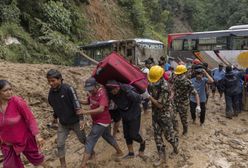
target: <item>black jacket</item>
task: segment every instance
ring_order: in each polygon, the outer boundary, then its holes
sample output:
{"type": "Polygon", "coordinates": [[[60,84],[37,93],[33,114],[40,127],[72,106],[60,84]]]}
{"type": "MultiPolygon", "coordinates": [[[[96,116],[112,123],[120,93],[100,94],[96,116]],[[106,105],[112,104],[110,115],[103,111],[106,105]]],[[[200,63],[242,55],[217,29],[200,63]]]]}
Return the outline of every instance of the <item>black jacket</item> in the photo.
{"type": "Polygon", "coordinates": [[[79,118],[75,111],[78,109],[80,109],[80,104],[77,97],[76,91],[72,87],[67,84],[61,84],[60,88],[56,90],[55,90],[51,88],[49,92],[48,99],[49,103],[52,107],[54,111],[54,115],[53,113],[54,118],[58,118],[60,123],[63,125],[67,125],[74,124],[78,122],[79,122],[79,118]]]}
{"type": "Polygon", "coordinates": [[[226,95],[228,96],[232,96],[240,94],[242,91],[241,82],[239,77],[232,72],[228,72],[230,73],[226,73],[224,78],[220,81],[220,89],[225,92],[226,95]]]}
{"type": "Polygon", "coordinates": [[[121,88],[118,94],[116,95],[109,94],[110,99],[112,99],[117,106],[117,107],[121,114],[121,116],[124,121],[128,121],[136,119],[141,116],[141,110],[140,106],[141,100],[142,99],[140,95],[135,90],[131,85],[121,84],[121,88]]]}

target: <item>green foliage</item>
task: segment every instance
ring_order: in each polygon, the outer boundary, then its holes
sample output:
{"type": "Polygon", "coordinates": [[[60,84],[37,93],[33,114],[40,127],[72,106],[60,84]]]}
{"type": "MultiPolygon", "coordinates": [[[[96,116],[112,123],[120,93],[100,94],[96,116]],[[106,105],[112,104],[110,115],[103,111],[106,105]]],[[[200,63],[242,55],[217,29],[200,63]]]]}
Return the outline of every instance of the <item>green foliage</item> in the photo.
{"type": "Polygon", "coordinates": [[[43,13],[44,17],[43,20],[50,24],[51,24],[51,28],[54,30],[59,31],[63,33],[68,34],[70,33],[70,29],[72,25],[72,22],[70,16],[71,16],[71,12],[65,8],[64,7],[62,2],[56,1],[57,2],[50,0],[52,1],[49,1],[43,5],[43,13]]]}
{"type": "Polygon", "coordinates": [[[132,22],[135,23],[135,28],[137,29],[138,35],[143,35],[146,30],[147,22],[147,18],[145,16],[145,12],[144,7],[142,1],[138,0],[135,0],[133,6],[133,8],[131,14],[132,22]]]}
{"type": "Polygon", "coordinates": [[[248,22],[248,8],[246,7],[247,3],[247,0],[241,0],[243,1],[237,0],[228,1],[224,0],[215,0],[211,1],[205,0],[200,1],[196,0],[186,0],[182,1],[178,0],[176,0],[173,2],[178,4],[179,13],[178,11],[177,13],[177,17],[178,15],[182,16],[183,20],[187,21],[191,26],[194,32],[195,31],[200,31],[215,30],[226,29],[231,26],[241,24],[247,24],[248,22]]]}
{"type": "MultiPolygon", "coordinates": [[[[90,38],[97,39],[89,26],[91,19],[84,16],[85,10],[85,6],[90,4],[88,0],[0,0],[0,58],[13,61],[36,63],[49,63],[71,65],[77,50],[76,44],[92,40],[90,38]],[[4,40],[8,37],[14,37],[18,39],[21,44],[13,44],[8,46],[4,45],[4,40]]],[[[222,0],[165,0],[117,0],[122,9],[124,9],[120,11],[119,8],[109,10],[113,16],[113,22],[121,28],[131,23],[130,28],[134,28],[136,32],[136,37],[144,37],[157,39],[166,43],[166,34],[171,33],[178,30],[175,23],[182,22],[181,25],[185,24],[189,24],[193,31],[200,31],[226,29],[233,25],[248,23],[248,10],[247,6],[248,0],[234,0],[230,1],[222,0]],[[123,15],[115,14],[123,11],[123,15]]],[[[115,3],[116,1],[105,1],[104,5],[111,3],[115,3]]]]}
{"type": "MultiPolygon", "coordinates": [[[[70,36],[72,41],[77,42],[79,39],[80,41],[84,40],[85,37],[86,39],[86,32],[87,30],[85,28],[87,23],[86,20],[85,16],[83,15],[83,11],[80,11],[80,8],[79,8],[77,3],[79,3],[79,2],[75,2],[75,3],[69,0],[62,0],[66,9],[70,11],[70,17],[72,24],[70,31],[70,36]]],[[[85,2],[88,0],[84,1],[85,2]]]]}
{"type": "Polygon", "coordinates": [[[138,37],[139,36],[143,36],[145,34],[148,22],[148,21],[145,15],[145,9],[143,5],[142,0],[118,0],[118,3],[122,6],[124,7],[126,12],[129,13],[129,17],[133,24],[134,24],[134,28],[136,29],[138,37]]]}
{"type": "Polygon", "coordinates": [[[19,8],[16,5],[16,1],[12,1],[11,3],[6,1],[7,2],[2,2],[2,4],[0,6],[0,24],[3,23],[10,22],[15,23],[19,23],[20,19],[19,21],[20,12],[19,8]]]}

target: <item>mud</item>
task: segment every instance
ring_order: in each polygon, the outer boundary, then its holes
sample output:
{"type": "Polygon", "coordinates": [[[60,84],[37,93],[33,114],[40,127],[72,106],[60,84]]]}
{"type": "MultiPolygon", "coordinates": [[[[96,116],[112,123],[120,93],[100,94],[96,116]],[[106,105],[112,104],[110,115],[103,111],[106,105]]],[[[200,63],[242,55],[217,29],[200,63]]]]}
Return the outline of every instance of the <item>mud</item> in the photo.
{"type": "MultiPolygon", "coordinates": [[[[239,116],[232,119],[226,119],[224,113],[224,100],[217,98],[214,101],[211,97],[207,105],[206,123],[204,127],[200,127],[199,120],[194,125],[189,116],[189,132],[187,137],[181,135],[182,126],[180,124],[180,153],[171,157],[172,147],[166,142],[168,158],[168,164],[160,167],[177,168],[248,168],[248,112],[242,112],[239,116]]],[[[59,161],[55,154],[56,148],[56,130],[46,126],[52,119],[52,110],[49,106],[47,100],[47,96],[49,88],[45,76],[47,71],[52,68],[60,70],[63,74],[64,82],[68,83],[75,87],[78,93],[79,97],[84,97],[85,93],[83,90],[83,83],[91,74],[93,67],[79,68],[50,65],[31,64],[16,64],[5,62],[0,62],[0,79],[8,79],[13,85],[15,94],[23,96],[28,102],[38,121],[42,135],[45,140],[45,144],[42,149],[46,157],[47,162],[50,166],[55,168],[59,167],[59,161]]],[[[148,158],[145,161],[138,157],[127,160],[113,158],[114,150],[101,138],[95,148],[97,154],[95,160],[91,161],[90,167],[99,168],[113,168],[117,167],[134,168],[148,168],[153,167],[153,161],[157,159],[157,154],[151,124],[151,112],[147,115],[142,115],[142,133],[146,139],[147,143],[146,154],[148,158]]],[[[79,168],[83,156],[84,148],[79,142],[72,131],[66,143],[67,152],[66,159],[69,168],[79,168]]],[[[127,149],[124,142],[122,131],[118,135],[118,142],[125,153],[127,153],[127,149]]],[[[90,119],[86,117],[86,129],[89,133],[90,123],[90,119]]],[[[25,167],[29,168],[34,167],[25,160],[25,167]]],[[[134,143],[136,154],[138,149],[138,144],[134,143]]]]}

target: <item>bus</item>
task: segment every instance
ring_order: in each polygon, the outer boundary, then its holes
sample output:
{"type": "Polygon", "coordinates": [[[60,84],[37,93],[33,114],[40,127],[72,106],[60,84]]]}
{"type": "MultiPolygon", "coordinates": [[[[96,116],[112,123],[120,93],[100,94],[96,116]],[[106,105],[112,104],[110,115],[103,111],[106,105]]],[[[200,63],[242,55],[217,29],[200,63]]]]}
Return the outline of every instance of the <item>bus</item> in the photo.
{"type": "Polygon", "coordinates": [[[211,31],[199,32],[177,33],[171,34],[168,35],[168,44],[167,53],[169,57],[169,62],[175,67],[179,62],[183,62],[187,65],[189,65],[193,59],[198,58],[200,61],[208,63],[210,68],[216,68],[221,62],[225,65],[233,65],[238,66],[238,68],[248,68],[248,26],[240,26],[233,26],[228,30],[211,31]]]}
{"type": "MultiPolygon", "coordinates": [[[[80,46],[80,49],[87,55],[97,61],[101,61],[104,57],[108,55],[112,52],[115,51],[122,55],[123,56],[131,63],[137,65],[143,65],[145,60],[149,58],[152,58],[157,62],[161,56],[165,56],[166,54],[165,48],[163,43],[159,41],[150,39],[136,38],[133,39],[117,40],[100,41],[94,42],[88,45],[82,46],[80,46]]],[[[77,63],[80,67],[80,65],[84,65],[86,60],[82,58],[77,58],[77,63]]]]}

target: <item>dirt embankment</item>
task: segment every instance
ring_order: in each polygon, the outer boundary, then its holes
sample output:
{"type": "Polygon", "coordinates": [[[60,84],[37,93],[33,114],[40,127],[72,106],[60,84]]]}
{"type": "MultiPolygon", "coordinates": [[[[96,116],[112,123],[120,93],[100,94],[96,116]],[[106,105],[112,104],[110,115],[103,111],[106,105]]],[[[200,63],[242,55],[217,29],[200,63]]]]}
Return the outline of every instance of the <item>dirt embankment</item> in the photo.
{"type": "Polygon", "coordinates": [[[83,7],[84,12],[85,11],[84,15],[89,19],[88,25],[87,25],[89,30],[90,30],[89,34],[90,34],[92,40],[101,40],[122,39],[132,38],[136,37],[135,34],[134,29],[126,12],[118,6],[117,1],[113,0],[90,0],[90,4],[83,7]]]}
{"type": "MultiPolygon", "coordinates": [[[[181,137],[181,130],[182,126],[180,124],[180,154],[168,157],[168,168],[248,168],[248,112],[243,112],[237,117],[231,120],[224,118],[224,100],[220,100],[216,97],[215,102],[211,97],[207,107],[206,123],[205,127],[200,127],[199,124],[193,125],[189,117],[189,133],[187,137],[181,137]]],[[[76,89],[80,97],[84,96],[82,85],[83,81],[90,76],[93,67],[77,68],[49,65],[44,65],[16,64],[4,62],[0,62],[0,79],[8,79],[13,85],[15,93],[22,96],[27,100],[33,111],[39,123],[42,134],[46,141],[43,151],[46,156],[48,163],[54,168],[59,167],[59,163],[58,159],[55,155],[56,145],[56,131],[52,129],[47,128],[46,124],[52,120],[52,111],[47,102],[47,96],[49,88],[45,75],[50,68],[55,68],[61,71],[66,83],[73,85],[76,89]]],[[[95,150],[97,154],[95,164],[91,164],[91,167],[103,168],[105,167],[112,168],[119,167],[148,168],[152,167],[152,163],[157,157],[155,143],[153,137],[153,130],[151,124],[151,115],[142,118],[142,131],[147,141],[146,155],[149,157],[145,162],[138,157],[130,160],[116,160],[111,156],[115,151],[102,139],[100,139],[95,150]]],[[[83,145],[79,142],[72,131],[66,143],[67,153],[66,159],[69,168],[79,168],[82,158],[84,150],[83,145]]],[[[122,130],[118,136],[118,142],[125,153],[127,152],[123,137],[122,130]]],[[[166,142],[168,156],[172,151],[172,147],[166,142]]],[[[135,143],[134,145],[137,153],[138,145],[135,143]]],[[[29,164],[26,164],[26,167],[33,167],[29,164]]],[[[90,125],[87,125],[87,132],[89,129],[90,125]]]]}

